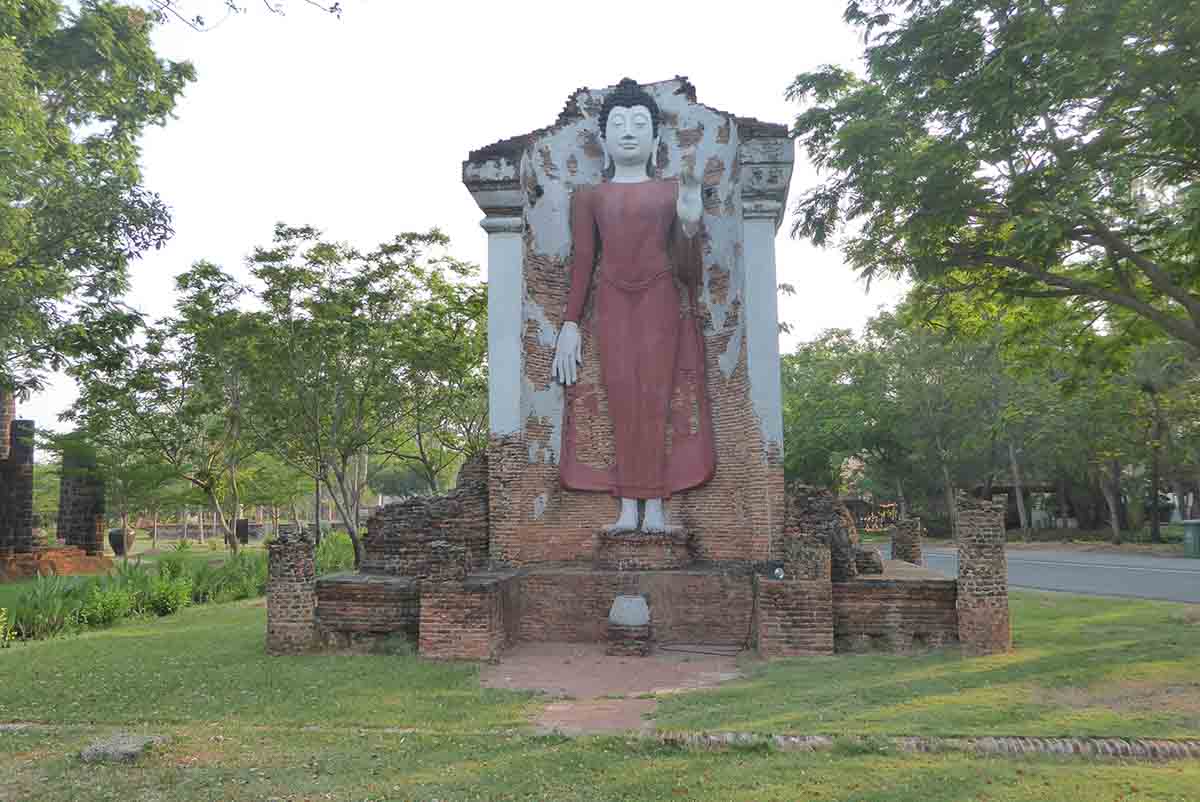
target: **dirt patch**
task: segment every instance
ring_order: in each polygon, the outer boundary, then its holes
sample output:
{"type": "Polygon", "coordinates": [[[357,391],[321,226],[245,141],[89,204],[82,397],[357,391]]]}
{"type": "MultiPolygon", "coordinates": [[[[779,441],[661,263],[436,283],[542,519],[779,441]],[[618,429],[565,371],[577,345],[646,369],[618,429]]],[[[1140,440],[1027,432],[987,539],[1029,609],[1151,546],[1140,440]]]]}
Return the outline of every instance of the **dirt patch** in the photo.
{"type": "Polygon", "coordinates": [[[650,718],[658,704],[655,699],[596,699],[598,700],[557,702],[547,705],[535,721],[537,732],[542,733],[558,733],[566,735],[625,733],[633,731],[648,732],[653,730],[653,722],[650,718]]]}
{"type": "Polygon", "coordinates": [[[504,654],[499,664],[485,667],[481,673],[481,682],[485,687],[532,690],[582,700],[603,697],[655,694],[712,687],[721,682],[739,677],[736,653],[730,649],[728,654],[702,654],[706,647],[678,646],[658,649],[649,657],[612,657],[605,655],[602,644],[537,643],[520,645],[504,654]]]}
{"type": "Polygon", "coordinates": [[[1035,701],[1078,708],[1088,708],[1101,707],[1120,712],[1140,711],[1147,712],[1170,712],[1200,715],[1200,683],[1176,684],[1161,684],[1146,682],[1126,681],[1093,689],[1074,687],[1039,690],[1035,695],[1035,701]]]}
{"type": "Polygon", "coordinates": [[[500,663],[481,669],[481,685],[492,688],[534,690],[564,698],[546,705],[533,720],[537,731],[571,735],[654,730],[652,716],[657,704],[652,695],[702,689],[739,677],[736,650],[682,645],[658,649],[650,657],[612,657],[605,655],[603,644],[538,643],[520,645],[504,655],[500,663]],[[708,654],[704,651],[719,651],[727,653],[708,654]]]}

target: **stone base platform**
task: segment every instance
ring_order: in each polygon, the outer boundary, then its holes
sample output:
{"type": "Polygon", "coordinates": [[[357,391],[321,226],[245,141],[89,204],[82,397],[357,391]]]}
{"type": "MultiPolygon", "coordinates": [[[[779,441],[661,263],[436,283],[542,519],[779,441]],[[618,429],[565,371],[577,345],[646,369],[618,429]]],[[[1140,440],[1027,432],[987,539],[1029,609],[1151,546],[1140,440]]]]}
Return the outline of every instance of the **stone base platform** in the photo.
{"type": "Polygon", "coordinates": [[[65,575],[100,574],[105,573],[113,567],[113,559],[102,555],[90,555],[76,546],[39,548],[30,552],[0,553],[0,581],[21,579],[50,574],[65,575]]]}
{"type": "Polygon", "coordinates": [[[345,648],[367,647],[384,638],[399,634],[415,643],[422,657],[495,661],[505,649],[518,643],[558,642],[603,644],[609,640],[609,609],[617,595],[645,595],[650,608],[653,643],[705,643],[757,648],[764,657],[778,657],[876,649],[901,652],[957,642],[956,582],[930,571],[896,561],[886,561],[884,573],[839,583],[817,580],[774,580],[741,567],[630,571],[598,570],[579,564],[547,565],[515,571],[468,575],[464,580],[440,581],[373,574],[341,574],[320,578],[316,584],[316,624],[318,640],[327,646],[345,648]]]}
{"type": "Polygon", "coordinates": [[[599,570],[634,571],[676,570],[688,567],[694,561],[694,550],[691,537],[684,531],[654,534],[638,532],[613,533],[601,530],[596,537],[595,567],[599,570]]]}

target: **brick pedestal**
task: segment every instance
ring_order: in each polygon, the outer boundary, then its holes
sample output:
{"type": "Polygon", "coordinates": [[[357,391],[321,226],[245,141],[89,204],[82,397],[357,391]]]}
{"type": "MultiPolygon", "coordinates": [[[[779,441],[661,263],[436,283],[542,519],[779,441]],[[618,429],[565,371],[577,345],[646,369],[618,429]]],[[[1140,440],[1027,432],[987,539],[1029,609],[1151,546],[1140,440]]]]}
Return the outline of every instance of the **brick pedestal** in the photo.
{"type": "Polygon", "coordinates": [[[971,654],[985,654],[1005,652],[1011,649],[1011,629],[1008,600],[1008,579],[1005,549],[1005,504],[959,496],[957,503],[959,551],[959,570],[957,582],[957,604],[959,639],[965,651],[971,654]]]}
{"type": "Polygon", "coordinates": [[[496,661],[506,642],[502,579],[473,577],[465,581],[423,582],[421,588],[419,632],[419,653],[424,658],[496,661]]]}
{"type": "Polygon", "coordinates": [[[405,577],[351,573],[347,572],[322,577],[316,581],[317,608],[316,612],[318,636],[323,644],[335,648],[371,647],[378,641],[393,635],[401,635],[413,642],[417,642],[420,608],[418,581],[405,577]]]}
{"type": "Polygon", "coordinates": [[[755,580],[756,597],[755,628],[759,654],[766,658],[806,655],[831,655],[834,651],[833,588],[831,582],[819,580],[777,580],[759,576],[755,580]]]}
{"type": "Polygon", "coordinates": [[[606,654],[612,656],[647,656],[651,650],[651,625],[631,626],[624,626],[609,622],[607,626],[606,654]]]}
{"type": "Polygon", "coordinates": [[[921,565],[923,561],[922,546],[922,532],[921,519],[916,517],[910,517],[897,521],[891,528],[892,559],[906,562],[916,565],[921,565]]]}
{"type": "Polygon", "coordinates": [[[596,567],[601,570],[633,571],[640,570],[668,570],[685,568],[693,561],[689,535],[685,532],[653,534],[639,532],[611,533],[601,530],[597,536],[596,567]]]}
{"type": "Polygon", "coordinates": [[[311,650],[317,643],[316,618],[316,580],[314,560],[315,546],[303,533],[283,533],[268,546],[269,576],[267,590],[267,624],[266,649],[269,654],[294,654],[311,650]]]}

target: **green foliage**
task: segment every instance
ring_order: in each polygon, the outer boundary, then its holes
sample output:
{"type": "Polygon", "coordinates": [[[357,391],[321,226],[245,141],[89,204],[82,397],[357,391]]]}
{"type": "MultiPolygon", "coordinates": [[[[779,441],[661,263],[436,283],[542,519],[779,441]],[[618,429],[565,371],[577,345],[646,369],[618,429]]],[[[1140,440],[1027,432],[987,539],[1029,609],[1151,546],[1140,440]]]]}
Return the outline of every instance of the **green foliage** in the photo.
{"type": "Polygon", "coordinates": [[[39,575],[35,580],[18,598],[14,606],[12,627],[21,639],[41,639],[55,636],[68,630],[76,622],[77,612],[83,605],[89,588],[88,583],[83,579],[54,575],[39,575]]]}
{"type": "Polygon", "coordinates": [[[261,596],[265,593],[268,575],[267,558],[265,552],[254,552],[242,551],[219,565],[206,562],[199,565],[191,574],[192,586],[192,600],[196,603],[225,602],[261,596]]]}
{"type": "Polygon", "coordinates": [[[937,297],[958,293],[1059,299],[1064,309],[1102,314],[1119,323],[1121,333],[1135,338],[1153,330],[1200,350],[1200,96],[1193,76],[1200,73],[1200,17],[1192,0],[1033,2],[1026,0],[851,0],[845,18],[864,35],[865,74],[860,77],[834,66],[799,75],[788,94],[804,105],[792,130],[825,178],[800,196],[793,233],[822,246],[839,240],[850,264],[868,278],[880,274],[905,275],[937,297]]]}
{"type": "Polygon", "coordinates": [[[190,575],[172,576],[161,574],[151,581],[150,593],[147,602],[147,611],[160,616],[172,615],[192,603],[192,595],[193,587],[190,575]]]}
{"type": "Polygon", "coordinates": [[[142,185],[138,142],[146,127],[165,124],[194,71],[189,64],[158,59],[151,42],[151,20],[141,8],[98,0],[67,4],[56,0],[31,0],[0,6],[0,158],[0,390],[30,391],[41,387],[46,370],[60,368],[69,357],[85,353],[102,362],[119,356],[119,343],[131,333],[138,317],[116,300],[127,285],[129,261],[149,248],[160,246],[172,232],[166,204],[142,185]]]}
{"type": "Polygon", "coordinates": [[[7,608],[0,607],[0,649],[8,648],[16,636],[15,632],[9,621],[7,608]]]}
{"type": "Polygon", "coordinates": [[[355,567],[355,558],[354,545],[348,534],[344,532],[338,532],[323,537],[317,547],[315,553],[315,570],[318,575],[350,570],[355,567]]]}
{"type": "Polygon", "coordinates": [[[80,626],[96,628],[108,626],[132,614],[137,603],[134,592],[130,589],[114,582],[99,582],[92,585],[83,603],[77,611],[77,618],[80,626]]]}

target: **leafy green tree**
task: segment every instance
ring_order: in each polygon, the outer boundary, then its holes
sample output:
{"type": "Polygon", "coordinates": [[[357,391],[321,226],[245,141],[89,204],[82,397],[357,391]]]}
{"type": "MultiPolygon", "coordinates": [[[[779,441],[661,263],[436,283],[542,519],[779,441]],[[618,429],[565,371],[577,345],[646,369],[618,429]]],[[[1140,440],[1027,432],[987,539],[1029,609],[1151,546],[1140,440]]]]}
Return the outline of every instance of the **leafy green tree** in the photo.
{"type": "Polygon", "coordinates": [[[443,253],[448,240],[438,232],[403,234],[369,252],[325,240],[315,228],[278,225],[272,247],[257,249],[251,261],[253,274],[262,287],[257,299],[263,310],[247,317],[251,324],[246,336],[248,422],[258,447],[326,487],[355,546],[356,561],[363,559],[358,512],[373,469],[396,459],[418,467],[434,489],[439,472],[453,465],[453,458],[434,460],[434,450],[463,454],[483,446],[486,331],[486,294],[483,286],[472,281],[476,269],[443,253]]]}
{"type": "Polygon", "coordinates": [[[822,246],[839,237],[850,264],[864,275],[902,274],[941,294],[976,290],[1008,296],[1059,298],[1108,316],[1117,332],[1127,325],[1162,332],[1200,352],[1200,124],[1200,7],[1192,0],[855,0],[846,5],[845,19],[862,32],[866,45],[863,77],[833,66],[797,76],[788,95],[804,104],[793,133],[826,177],[799,198],[794,233],[822,246]]]}
{"type": "Polygon", "coordinates": [[[142,184],[138,139],[148,126],[165,124],[193,73],[191,65],[158,58],[151,43],[152,21],[140,7],[97,0],[69,4],[52,0],[4,1],[0,3],[0,392],[23,394],[40,388],[47,370],[60,368],[70,356],[86,352],[99,361],[118,357],[120,344],[136,326],[137,317],[118,301],[127,284],[129,262],[148,249],[160,246],[172,232],[167,206],[142,184]]]}

